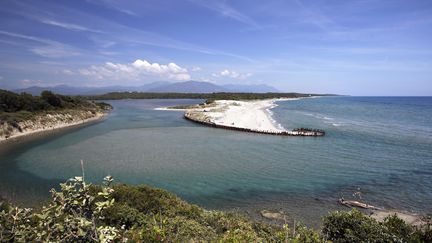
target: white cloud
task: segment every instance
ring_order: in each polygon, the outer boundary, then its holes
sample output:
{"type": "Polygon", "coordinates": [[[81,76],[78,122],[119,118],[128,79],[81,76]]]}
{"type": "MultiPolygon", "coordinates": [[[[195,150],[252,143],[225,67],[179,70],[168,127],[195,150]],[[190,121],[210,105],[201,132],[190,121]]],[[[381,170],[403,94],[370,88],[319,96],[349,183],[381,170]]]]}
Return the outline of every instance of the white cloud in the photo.
{"type": "Polygon", "coordinates": [[[212,74],[212,76],[217,77],[227,77],[235,79],[245,79],[253,75],[251,74],[253,73],[241,73],[234,71],[226,69],[224,70],[220,71],[222,72],[212,74]]]}
{"type": "Polygon", "coordinates": [[[39,80],[23,79],[24,80],[19,80],[18,83],[22,86],[29,87],[27,86],[42,85],[43,83],[43,81],[39,80]]]}
{"type": "Polygon", "coordinates": [[[84,31],[98,33],[103,33],[102,31],[98,30],[91,29],[86,27],[70,23],[67,23],[53,20],[47,19],[37,19],[42,23],[54,26],[59,27],[70,30],[77,31],[84,31]]]}
{"type": "Polygon", "coordinates": [[[208,78],[201,77],[201,78],[196,79],[199,81],[207,82],[211,82],[212,80],[208,78]]]}
{"type": "Polygon", "coordinates": [[[1,75],[0,78],[0,80],[3,80],[4,79],[1,75]]]}
{"type": "Polygon", "coordinates": [[[102,49],[103,48],[108,48],[113,46],[117,44],[116,42],[112,41],[108,41],[101,44],[102,49]]]}
{"type": "Polygon", "coordinates": [[[120,80],[122,79],[135,80],[150,76],[155,76],[161,78],[165,78],[173,80],[190,80],[190,75],[187,69],[181,67],[174,63],[170,63],[166,65],[157,63],[150,63],[145,60],[138,59],[132,63],[125,64],[108,62],[101,66],[92,66],[88,68],[79,70],[79,74],[86,76],[96,79],[103,79],[120,80]]]}
{"type": "Polygon", "coordinates": [[[125,8],[121,6],[122,1],[103,0],[88,0],[86,1],[90,2],[94,4],[97,4],[105,6],[107,8],[119,11],[119,12],[132,16],[138,16],[135,12],[125,8]]]}
{"type": "Polygon", "coordinates": [[[81,53],[75,48],[69,45],[65,44],[55,41],[47,39],[37,37],[33,36],[10,32],[0,30],[0,35],[5,35],[10,37],[32,41],[38,43],[42,43],[44,46],[38,46],[30,48],[29,50],[34,53],[41,56],[55,58],[73,56],[81,55],[81,53]]]}
{"type": "Polygon", "coordinates": [[[77,56],[82,54],[66,45],[60,44],[51,44],[53,45],[41,46],[32,48],[29,50],[36,54],[44,57],[57,58],[64,57],[77,56]]]}
{"type": "Polygon", "coordinates": [[[191,2],[203,7],[207,8],[220,14],[223,16],[227,17],[248,25],[255,27],[259,27],[259,24],[254,20],[248,16],[241,12],[235,9],[229,5],[224,1],[213,1],[193,0],[188,0],[191,2]]]}
{"type": "Polygon", "coordinates": [[[99,54],[107,56],[113,56],[121,54],[120,52],[110,51],[99,51],[99,54]]]}
{"type": "Polygon", "coordinates": [[[196,72],[203,70],[202,69],[202,68],[198,66],[195,66],[191,68],[191,71],[196,72]]]}
{"type": "Polygon", "coordinates": [[[68,75],[73,75],[74,73],[74,72],[68,69],[64,69],[63,71],[62,69],[62,73],[68,75]]]}

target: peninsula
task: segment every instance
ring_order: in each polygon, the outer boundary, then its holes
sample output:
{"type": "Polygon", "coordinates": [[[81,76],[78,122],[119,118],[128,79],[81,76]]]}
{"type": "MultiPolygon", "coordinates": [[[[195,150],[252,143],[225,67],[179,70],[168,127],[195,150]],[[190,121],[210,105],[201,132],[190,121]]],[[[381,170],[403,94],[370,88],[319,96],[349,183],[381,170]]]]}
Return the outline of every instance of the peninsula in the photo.
{"type": "Polygon", "coordinates": [[[278,123],[272,118],[270,110],[278,105],[274,102],[281,101],[294,100],[299,98],[280,98],[278,99],[250,100],[226,100],[206,101],[205,103],[197,105],[172,107],[167,109],[180,109],[185,110],[185,119],[205,125],[213,127],[256,133],[286,136],[324,136],[325,132],[317,129],[299,128],[288,130],[278,123]]]}
{"type": "Polygon", "coordinates": [[[4,90],[0,90],[0,143],[11,139],[24,136],[82,124],[95,121],[102,118],[107,110],[111,109],[110,105],[102,102],[98,103],[93,102],[77,97],[58,95],[48,91],[43,91],[40,96],[34,96],[24,93],[18,94],[4,90]]]}

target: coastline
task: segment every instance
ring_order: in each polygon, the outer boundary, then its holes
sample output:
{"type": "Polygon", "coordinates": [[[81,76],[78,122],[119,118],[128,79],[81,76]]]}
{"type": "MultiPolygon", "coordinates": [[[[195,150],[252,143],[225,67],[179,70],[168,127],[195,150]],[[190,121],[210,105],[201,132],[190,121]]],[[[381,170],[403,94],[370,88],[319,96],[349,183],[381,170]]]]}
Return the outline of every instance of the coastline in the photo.
{"type": "Polygon", "coordinates": [[[188,109],[178,109],[167,107],[157,107],[159,108],[155,108],[152,110],[163,111],[185,111],[188,109]]]}
{"type": "Polygon", "coordinates": [[[190,120],[201,122],[216,126],[243,130],[248,131],[253,131],[272,134],[285,133],[290,133],[285,128],[274,119],[272,109],[278,106],[275,102],[282,101],[296,100],[298,98],[284,98],[282,99],[276,99],[254,100],[247,101],[229,100],[218,100],[206,105],[187,109],[185,113],[185,117],[190,120]]]}
{"type": "Polygon", "coordinates": [[[279,106],[276,102],[285,101],[290,101],[302,99],[304,98],[280,98],[278,99],[271,99],[272,102],[270,107],[265,109],[268,118],[278,129],[286,131],[286,127],[285,129],[282,125],[274,119],[274,114],[272,110],[273,109],[279,106]]]}
{"type": "Polygon", "coordinates": [[[205,113],[205,116],[209,119],[208,121],[218,125],[241,128],[274,132],[283,132],[287,130],[284,127],[274,119],[272,109],[278,106],[275,102],[282,101],[296,100],[300,98],[280,98],[276,99],[252,100],[245,101],[235,100],[217,100],[208,105],[189,108],[175,109],[177,108],[164,107],[154,108],[154,110],[165,111],[175,111],[194,112],[205,113]]]}
{"type": "Polygon", "coordinates": [[[325,136],[325,131],[319,129],[301,128],[296,128],[292,130],[287,130],[273,118],[273,114],[272,109],[278,106],[277,101],[282,101],[297,100],[301,98],[278,98],[255,100],[218,100],[206,103],[187,106],[165,107],[154,108],[154,110],[165,111],[184,111],[184,118],[190,121],[212,127],[221,128],[231,130],[272,135],[289,136],[325,136]]]}
{"type": "Polygon", "coordinates": [[[106,117],[107,113],[101,112],[97,112],[95,116],[89,118],[77,120],[70,122],[71,123],[65,122],[60,122],[53,125],[45,128],[27,129],[25,131],[13,134],[9,137],[0,137],[0,145],[3,145],[18,142],[25,138],[44,134],[54,132],[59,132],[67,128],[71,128],[76,127],[82,125],[87,125],[101,120],[106,117]]]}
{"type": "Polygon", "coordinates": [[[277,106],[276,101],[293,100],[289,98],[283,99],[273,99],[248,101],[228,100],[219,100],[209,103],[193,106],[185,111],[184,118],[193,122],[212,127],[245,132],[283,136],[311,136],[316,137],[321,136],[325,136],[325,131],[317,129],[303,128],[296,128],[292,130],[287,130],[273,119],[271,109],[277,106]]]}

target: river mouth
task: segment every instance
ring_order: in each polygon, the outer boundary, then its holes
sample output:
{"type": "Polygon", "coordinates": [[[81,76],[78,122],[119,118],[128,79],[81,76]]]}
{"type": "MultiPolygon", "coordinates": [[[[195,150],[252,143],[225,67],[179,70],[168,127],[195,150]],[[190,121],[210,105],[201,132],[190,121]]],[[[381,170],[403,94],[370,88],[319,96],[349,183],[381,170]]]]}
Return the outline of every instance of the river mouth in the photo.
{"type": "MultiPolygon", "coordinates": [[[[183,111],[178,112],[154,110],[154,108],[186,104],[201,103],[201,100],[135,100],[109,101],[115,108],[104,121],[65,133],[58,134],[25,144],[3,153],[0,160],[0,194],[17,202],[27,203],[38,202],[49,196],[48,190],[69,177],[81,174],[80,159],[85,161],[86,178],[94,183],[99,183],[105,175],[113,175],[116,182],[135,184],[147,184],[165,189],[176,194],[187,201],[210,209],[233,210],[256,216],[264,209],[285,211],[291,217],[310,225],[316,225],[329,210],[343,210],[347,208],[336,203],[339,197],[352,197],[353,192],[360,191],[364,200],[377,206],[417,212],[432,212],[431,205],[424,203],[431,200],[432,182],[428,179],[432,174],[430,137],[410,132],[406,137],[382,129],[380,124],[395,124],[395,120],[404,129],[419,129],[421,133],[429,132],[428,122],[408,117],[396,119],[396,115],[404,113],[402,108],[394,113],[386,106],[371,100],[378,115],[385,108],[388,121],[384,122],[373,113],[364,118],[364,103],[352,98],[323,98],[283,102],[273,110],[275,119],[289,129],[302,125],[324,129],[329,132],[322,138],[285,137],[267,136],[210,128],[195,124],[183,119],[183,111]],[[350,115],[346,113],[347,108],[354,109],[350,115]],[[332,123],[344,124],[338,127],[332,123]]],[[[410,113],[425,115],[429,111],[411,107],[410,113]]]]}

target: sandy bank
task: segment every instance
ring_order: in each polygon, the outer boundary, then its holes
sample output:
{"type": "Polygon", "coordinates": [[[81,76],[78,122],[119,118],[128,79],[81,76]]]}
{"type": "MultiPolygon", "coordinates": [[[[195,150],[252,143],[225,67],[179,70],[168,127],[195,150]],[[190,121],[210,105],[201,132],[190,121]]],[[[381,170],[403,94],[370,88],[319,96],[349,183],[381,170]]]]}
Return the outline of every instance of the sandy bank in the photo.
{"type": "Polygon", "coordinates": [[[102,112],[98,112],[94,113],[83,111],[79,116],[68,114],[50,114],[38,116],[30,121],[24,121],[17,124],[19,128],[11,126],[12,125],[6,123],[0,124],[0,129],[2,130],[2,134],[0,136],[0,144],[15,140],[26,136],[39,134],[40,133],[50,132],[54,130],[61,130],[62,128],[66,128],[80,125],[88,123],[94,122],[103,118],[107,114],[102,112]],[[7,130],[8,135],[4,132],[7,130]]]}
{"type": "Polygon", "coordinates": [[[282,127],[277,125],[273,120],[269,111],[270,109],[275,107],[274,100],[245,101],[239,101],[221,100],[216,102],[216,107],[206,111],[206,115],[210,118],[211,121],[218,125],[222,125],[257,130],[280,132],[286,130],[282,127]]]}
{"type": "MultiPolygon", "coordinates": [[[[268,100],[240,101],[232,100],[218,100],[202,108],[192,109],[187,110],[187,112],[191,113],[200,119],[217,125],[261,131],[276,132],[282,132],[286,131],[281,125],[276,123],[272,118],[270,110],[278,105],[274,103],[280,99],[270,99],[268,100]]],[[[291,99],[282,99],[286,101],[291,99]]]]}
{"type": "Polygon", "coordinates": [[[182,106],[162,108],[157,108],[154,110],[169,110],[180,111],[185,110],[184,118],[193,122],[208,126],[213,127],[231,130],[272,135],[287,136],[325,136],[325,131],[317,129],[303,128],[296,128],[292,130],[287,130],[273,119],[271,109],[277,106],[276,101],[296,100],[300,98],[282,98],[278,99],[254,100],[245,101],[233,100],[218,100],[208,103],[186,106],[182,106]]]}

